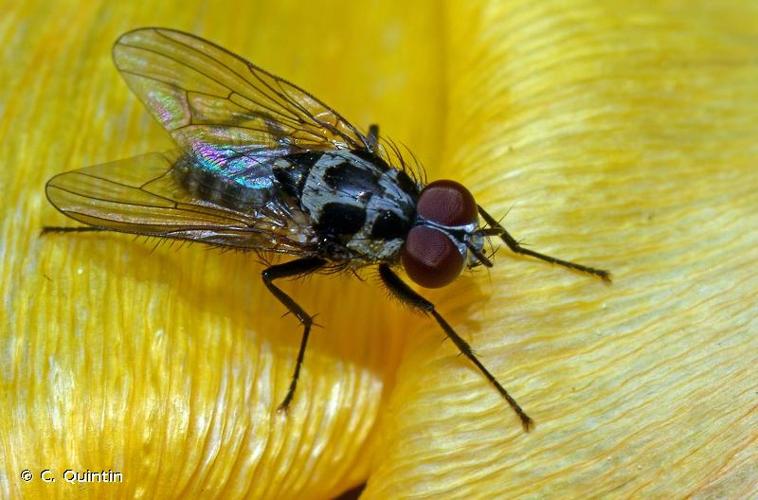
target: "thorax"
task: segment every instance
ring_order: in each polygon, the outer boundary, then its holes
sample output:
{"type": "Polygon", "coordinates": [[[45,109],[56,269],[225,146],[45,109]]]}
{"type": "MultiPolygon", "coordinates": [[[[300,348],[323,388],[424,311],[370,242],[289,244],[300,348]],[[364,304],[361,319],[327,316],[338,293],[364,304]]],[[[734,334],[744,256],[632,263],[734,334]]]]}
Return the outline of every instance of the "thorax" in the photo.
{"type": "Polygon", "coordinates": [[[321,153],[305,153],[301,155],[290,155],[274,163],[274,173],[278,181],[288,186],[292,194],[299,194],[300,209],[309,217],[326,257],[334,259],[356,259],[373,262],[380,261],[390,261],[395,259],[415,218],[415,208],[418,195],[418,187],[405,172],[391,167],[381,160],[365,153],[358,154],[348,151],[334,151],[321,153]],[[297,180],[297,187],[292,181],[297,180]]]}

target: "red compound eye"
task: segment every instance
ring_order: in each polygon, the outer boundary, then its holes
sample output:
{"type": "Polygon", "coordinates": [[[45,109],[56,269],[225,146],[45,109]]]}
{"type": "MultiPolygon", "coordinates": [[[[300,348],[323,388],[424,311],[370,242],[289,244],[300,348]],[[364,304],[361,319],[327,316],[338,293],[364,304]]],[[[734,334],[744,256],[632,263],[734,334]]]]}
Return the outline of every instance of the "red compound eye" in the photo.
{"type": "Polygon", "coordinates": [[[464,259],[456,246],[447,235],[436,229],[424,226],[414,226],[408,234],[401,255],[402,263],[406,272],[413,281],[426,288],[439,288],[452,282],[461,272],[464,266],[464,259]]]}
{"type": "Polygon", "coordinates": [[[417,213],[424,218],[442,225],[451,226],[457,226],[469,224],[477,220],[477,206],[473,196],[463,185],[451,180],[439,180],[429,184],[423,189],[417,204],[417,213]]]}

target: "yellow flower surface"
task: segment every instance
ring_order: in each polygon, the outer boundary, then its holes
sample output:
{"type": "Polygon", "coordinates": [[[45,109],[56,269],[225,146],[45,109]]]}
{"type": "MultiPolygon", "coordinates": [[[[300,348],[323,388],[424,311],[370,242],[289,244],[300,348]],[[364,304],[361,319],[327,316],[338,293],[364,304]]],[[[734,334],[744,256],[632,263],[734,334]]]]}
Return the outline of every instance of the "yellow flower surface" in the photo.
{"type": "Polygon", "coordinates": [[[507,498],[664,497],[743,498],[758,495],[758,383],[758,9],[756,2],[501,1],[483,2],[193,2],[142,2],[0,1],[0,188],[0,498],[329,498],[366,481],[363,498],[507,498]],[[114,234],[38,235],[42,225],[76,225],[46,203],[43,182],[58,172],[172,147],[169,137],[128,90],[110,61],[110,46],[119,34],[140,26],[168,26],[201,35],[308,89],[362,128],[379,122],[382,133],[413,148],[431,179],[452,178],[466,184],[483,206],[533,249],[613,271],[613,284],[499,250],[493,269],[466,273],[450,287],[424,292],[536,421],[533,432],[525,434],[513,412],[432,321],[388,300],[374,273],[314,277],[281,285],[310,312],[319,314],[290,414],[276,413],[294,365],[301,329],[259,280],[262,266],[253,255],[166,244],[114,234]],[[73,482],[68,471],[118,473],[120,482],[73,482]]]}

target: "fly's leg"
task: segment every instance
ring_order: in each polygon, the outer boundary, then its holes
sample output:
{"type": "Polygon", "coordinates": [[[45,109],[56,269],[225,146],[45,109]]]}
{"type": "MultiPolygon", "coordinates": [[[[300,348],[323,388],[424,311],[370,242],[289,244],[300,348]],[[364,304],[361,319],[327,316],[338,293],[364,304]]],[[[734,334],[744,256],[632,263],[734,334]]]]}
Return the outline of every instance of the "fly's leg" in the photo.
{"type": "Polygon", "coordinates": [[[277,409],[281,411],[286,411],[294,395],[309,335],[313,322],[313,317],[307,313],[288,295],[275,285],[273,281],[282,278],[302,276],[314,272],[326,264],[325,260],[313,257],[314,258],[304,258],[289,262],[268,267],[262,273],[263,282],[271,293],[292,313],[296,316],[304,328],[296,363],[290,386],[284,399],[277,409]]]}
{"type": "Polygon", "coordinates": [[[553,264],[557,264],[575,270],[597,276],[607,282],[611,282],[611,275],[609,271],[594,268],[567,261],[550,256],[522,247],[515,238],[510,235],[502,225],[501,225],[479,205],[478,207],[479,213],[488,225],[497,230],[498,235],[513,252],[534,257],[553,264]]]}
{"type": "Polygon", "coordinates": [[[68,227],[48,226],[44,226],[39,234],[43,235],[51,233],[57,233],[80,232],[89,232],[108,231],[109,229],[97,227],[82,226],[68,227]]]}
{"type": "Polygon", "coordinates": [[[480,361],[473,352],[469,344],[459,336],[437,311],[433,304],[415,292],[394,273],[387,264],[380,264],[379,271],[381,279],[390,292],[402,302],[424,313],[432,316],[447,335],[464,355],[474,364],[504,398],[519,417],[525,431],[529,432],[534,425],[533,421],[523,410],[515,400],[480,361]]]}
{"type": "Polygon", "coordinates": [[[379,136],[379,126],[376,124],[370,124],[368,131],[368,135],[367,137],[368,143],[367,145],[370,152],[375,152],[378,144],[379,136]]]}

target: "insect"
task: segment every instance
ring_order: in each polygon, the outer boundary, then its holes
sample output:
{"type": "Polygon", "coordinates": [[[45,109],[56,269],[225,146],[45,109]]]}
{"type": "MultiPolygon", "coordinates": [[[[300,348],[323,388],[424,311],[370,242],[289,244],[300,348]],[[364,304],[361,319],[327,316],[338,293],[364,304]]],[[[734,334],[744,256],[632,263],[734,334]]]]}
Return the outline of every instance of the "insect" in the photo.
{"type": "Polygon", "coordinates": [[[286,410],[293,399],[314,317],[274,283],[278,280],[316,273],[376,266],[380,279],[396,299],[432,317],[452,341],[509,403],[527,432],[534,423],[430,302],[407,285],[393,269],[400,265],[416,284],[431,289],[451,284],[465,267],[493,266],[484,251],[485,240],[498,236],[512,251],[610,280],[609,272],[565,261],[524,248],[476,202],[468,189],[453,180],[439,180],[425,185],[416,162],[411,164],[393,142],[380,138],[378,125],[371,125],[365,134],[319,100],[298,87],[267,72],[215,44],[187,33],[169,29],[143,28],[123,34],[113,46],[113,59],[128,85],[175,140],[176,150],[149,154],[59,174],[48,181],[45,192],[50,202],[63,214],[89,226],[78,227],[45,227],[42,232],[110,231],[204,243],[218,247],[294,256],[294,260],[268,266],[261,272],[264,285],[302,324],[302,336],[291,382],[279,409],[286,410]]]}

